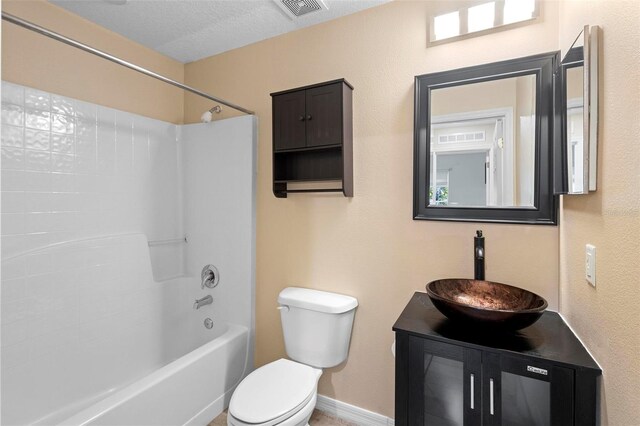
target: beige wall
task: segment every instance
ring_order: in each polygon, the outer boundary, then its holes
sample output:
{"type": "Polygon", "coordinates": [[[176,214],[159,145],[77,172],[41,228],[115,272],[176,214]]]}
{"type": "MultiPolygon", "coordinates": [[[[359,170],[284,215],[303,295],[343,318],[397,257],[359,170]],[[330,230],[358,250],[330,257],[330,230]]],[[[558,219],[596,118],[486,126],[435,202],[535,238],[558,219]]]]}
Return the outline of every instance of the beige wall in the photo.
{"type": "Polygon", "coordinates": [[[583,77],[584,71],[583,67],[575,67],[567,69],[567,100],[575,99],[579,99],[582,101],[584,89],[584,81],[583,77]]]}
{"type": "MultiPolygon", "coordinates": [[[[483,229],[487,239],[487,279],[514,283],[542,294],[557,308],[558,256],[558,227],[451,223],[412,220],[413,108],[413,84],[415,75],[556,50],[558,41],[557,3],[544,4],[544,21],[533,25],[427,49],[428,16],[444,3],[428,1],[399,1],[188,64],[185,71],[186,83],[205,89],[256,111],[259,118],[257,244],[257,343],[256,365],[262,365],[285,355],[276,302],[278,292],[286,286],[295,285],[345,293],[359,298],[349,360],[342,366],[326,371],[320,382],[320,393],[393,417],[394,361],[389,350],[394,336],[390,328],[414,291],[423,291],[426,283],[435,278],[473,275],[472,249],[474,229],[483,229]],[[353,95],[355,196],[351,199],[330,195],[294,195],[287,199],[276,199],[271,192],[271,92],[343,77],[356,87],[353,95]]],[[[209,104],[187,94],[185,109],[185,122],[195,122],[209,104]]]]}
{"type": "MultiPolygon", "coordinates": [[[[184,96],[183,91],[123,67],[6,22],[2,20],[2,79],[54,93],[175,123],[181,123],[183,119],[184,96]]],[[[184,76],[184,65],[180,63],[66,11],[43,0],[2,0],[2,10],[87,44],[181,82],[184,76]]]]}
{"type": "Polygon", "coordinates": [[[516,84],[517,80],[527,77],[517,77],[506,79],[489,81],[468,85],[462,85],[449,87],[442,89],[433,90],[431,93],[431,114],[434,116],[458,113],[501,108],[512,108],[514,116],[517,116],[516,105],[517,99],[516,84]]]}
{"type": "Polygon", "coordinates": [[[560,17],[559,45],[565,52],[584,24],[597,25],[602,27],[600,56],[600,113],[598,165],[598,191],[589,195],[564,197],[561,213],[560,240],[560,310],[603,368],[602,423],[613,425],[638,425],[640,419],[640,283],[640,123],[640,1],[583,1],[562,2],[559,9],[560,17]],[[588,242],[597,246],[597,288],[593,288],[586,283],[584,276],[585,246],[588,242]]]}
{"type": "Polygon", "coordinates": [[[516,87],[516,94],[517,107],[515,117],[515,130],[517,142],[514,168],[517,172],[515,175],[516,181],[514,186],[516,205],[533,205],[534,201],[535,175],[533,171],[535,168],[535,126],[533,123],[535,118],[536,98],[536,80],[533,76],[517,78],[516,87]]]}

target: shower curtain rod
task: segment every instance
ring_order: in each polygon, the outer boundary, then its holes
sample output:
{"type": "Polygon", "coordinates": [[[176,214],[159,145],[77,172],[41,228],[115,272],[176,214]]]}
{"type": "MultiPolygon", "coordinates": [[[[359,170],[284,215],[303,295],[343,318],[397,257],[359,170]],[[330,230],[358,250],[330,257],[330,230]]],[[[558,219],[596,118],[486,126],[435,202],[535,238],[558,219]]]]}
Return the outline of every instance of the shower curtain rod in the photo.
{"type": "Polygon", "coordinates": [[[57,33],[8,13],[2,11],[2,19],[6,21],[22,27],[66,44],[97,56],[123,66],[156,79],[172,85],[210,100],[224,105],[250,115],[254,115],[254,112],[217,97],[211,95],[163,76],[147,69],[129,62],[87,45],[57,33]]]}

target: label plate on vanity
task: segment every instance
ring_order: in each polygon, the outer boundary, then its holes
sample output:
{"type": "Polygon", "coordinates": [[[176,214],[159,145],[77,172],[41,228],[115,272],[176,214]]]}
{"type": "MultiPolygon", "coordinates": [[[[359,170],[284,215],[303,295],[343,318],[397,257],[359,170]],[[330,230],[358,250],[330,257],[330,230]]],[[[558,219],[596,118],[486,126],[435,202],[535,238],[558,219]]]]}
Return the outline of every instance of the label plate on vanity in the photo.
{"type": "Polygon", "coordinates": [[[527,371],[534,373],[545,375],[545,376],[548,375],[548,371],[545,369],[540,368],[531,366],[527,366],[527,371]]]}

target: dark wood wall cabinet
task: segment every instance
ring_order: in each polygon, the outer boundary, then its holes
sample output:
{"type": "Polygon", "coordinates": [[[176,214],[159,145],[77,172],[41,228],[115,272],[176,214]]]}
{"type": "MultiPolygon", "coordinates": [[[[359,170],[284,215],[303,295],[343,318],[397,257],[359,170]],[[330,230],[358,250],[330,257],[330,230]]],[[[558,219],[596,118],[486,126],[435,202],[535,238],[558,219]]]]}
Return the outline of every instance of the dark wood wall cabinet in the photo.
{"type": "Polygon", "coordinates": [[[589,426],[597,424],[598,383],[601,370],[558,314],[548,311],[532,326],[514,333],[504,333],[465,327],[446,318],[434,308],[427,294],[416,292],[392,328],[396,334],[396,368],[395,425],[520,425],[524,426],[567,425],[589,426]]]}
{"type": "Polygon", "coordinates": [[[288,193],[307,192],[343,192],[346,197],[353,197],[352,137],[352,94],[353,88],[344,78],[303,87],[272,93],[273,143],[273,190],[276,197],[285,198],[288,193]],[[292,183],[329,182],[327,181],[341,181],[341,187],[294,189],[287,187],[292,183]]]}

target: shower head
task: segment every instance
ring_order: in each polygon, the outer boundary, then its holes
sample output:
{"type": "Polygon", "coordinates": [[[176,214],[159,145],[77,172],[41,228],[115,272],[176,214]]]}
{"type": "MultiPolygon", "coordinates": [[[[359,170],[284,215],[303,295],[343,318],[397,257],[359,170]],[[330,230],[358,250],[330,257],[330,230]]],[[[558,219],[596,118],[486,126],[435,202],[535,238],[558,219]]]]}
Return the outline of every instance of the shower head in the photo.
{"type": "Polygon", "coordinates": [[[215,105],[215,106],[208,110],[203,113],[201,117],[201,121],[204,123],[208,123],[212,121],[213,113],[217,113],[218,115],[222,111],[220,106],[219,105],[215,105]]]}

